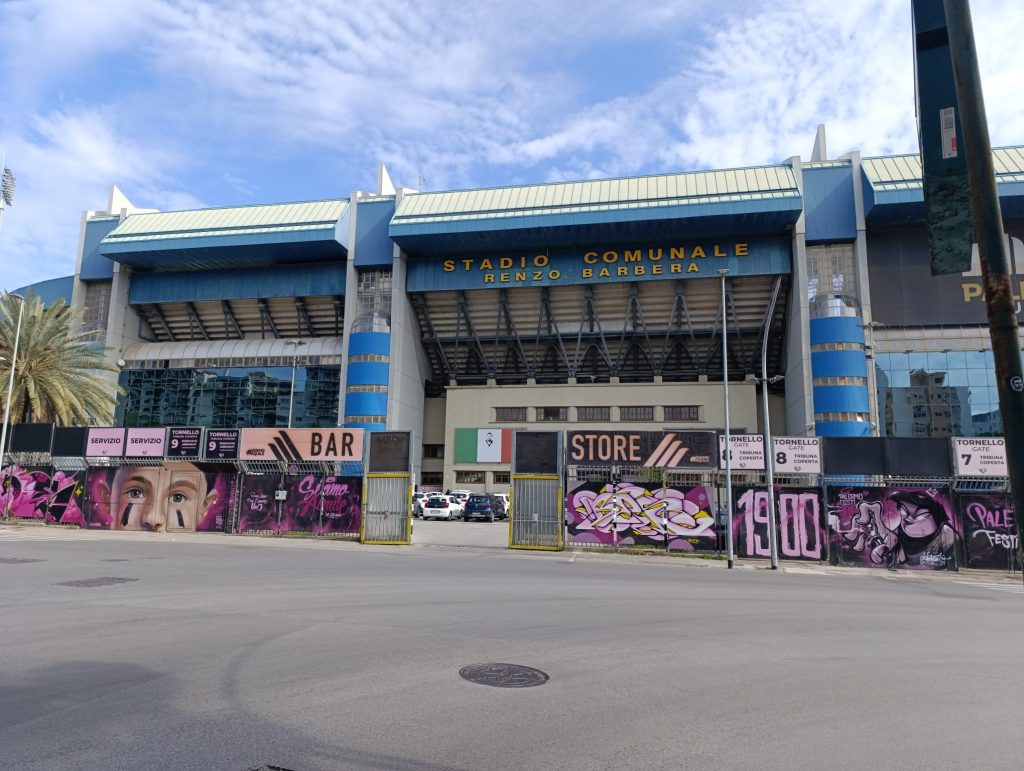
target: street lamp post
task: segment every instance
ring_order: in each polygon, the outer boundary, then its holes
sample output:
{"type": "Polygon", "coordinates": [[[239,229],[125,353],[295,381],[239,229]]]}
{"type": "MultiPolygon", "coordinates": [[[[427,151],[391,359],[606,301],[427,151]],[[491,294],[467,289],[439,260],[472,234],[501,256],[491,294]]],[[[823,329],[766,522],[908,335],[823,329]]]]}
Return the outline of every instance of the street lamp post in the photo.
{"type": "Polygon", "coordinates": [[[290,390],[289,397],[289,404],[287,425],[288,429],[292,427],[292,422],[297,361],[298,351],[299,347],[307,345],[306,341],[300,340],[286,341],[286,346],[296,346],[293,355],[290,390]]]}
{"type": "Polygon", "coordinates": [[[769,410],[768,385],[782,378],[778,376],[769,379],[767,372],[767,352],[769,333],[781,282],[776,281],[770,303],[762,342],[761,367],[762,406],[764,425],[763,441],[764,445],[767,492],[768,522],[771,569],[777,570],[779,558],[778,553],[778,541],[776,525],[777,517],[774,494],[774,457],[769,410]]]}
{"type": "Polygon", "coordinates": [[[17,297],[20,301],[18,318],[13,349],[10,362],[11,368],[7,392],[3,426],[0,430],[0,465],[2,465],[7,446],[6,441],[10,419],[10,409],[11,405],[20,336],[25,300],[24,296],[13,293],[7,293],[11,297],[17,297]]]}
{"type": "Polygon", "coordinates": [[[734,567],[734,551],[732,521],[732,500],[731,455],[728,373],[727,313],[726,308],[726,281],[729,274],[729,269],[720,269],[718,272],[721,278],[722,332],[723,384],[724,416],[725,447],[726,523],[726,535],[727,565],[730,570],[734,567]]]}

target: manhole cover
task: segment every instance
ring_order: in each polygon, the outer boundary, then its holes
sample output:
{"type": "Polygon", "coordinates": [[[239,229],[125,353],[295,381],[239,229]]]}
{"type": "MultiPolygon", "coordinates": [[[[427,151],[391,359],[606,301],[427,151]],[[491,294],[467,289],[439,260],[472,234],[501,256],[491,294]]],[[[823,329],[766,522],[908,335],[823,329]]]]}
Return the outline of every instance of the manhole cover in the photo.
{"type": "Polygon", "coordinates": [[[112,577],[99,577],[97,578],[83,579],[64,582],[59,582],[54,585],[74,587],[85,587],[85,588],[106,586],[137,581],[140,579],[134,578],[112,577]]]}
{"type": "Polygon", "coordinates": [[[40,562],[45,560],[32,558],[20,558],[13,557],[9,558],[0,558],[0,564],[22,564],[40,562]]]}
{"type": "Polygon", "coordinates": [[[549,675],[537,669],[521,665],[503,663],[472,664],[459,670],[460,676],[470,682],[497,687],[508,688],[522,688],[542,685],[548,681],[549,675]]]}

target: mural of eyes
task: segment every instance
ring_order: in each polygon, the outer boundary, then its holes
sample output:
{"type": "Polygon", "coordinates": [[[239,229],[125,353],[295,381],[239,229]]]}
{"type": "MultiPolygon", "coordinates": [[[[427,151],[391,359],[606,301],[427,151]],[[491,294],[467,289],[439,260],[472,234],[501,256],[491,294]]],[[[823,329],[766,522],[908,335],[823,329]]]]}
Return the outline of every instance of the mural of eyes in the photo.
{"type": "Polygon", "coordinates": [[[176,505],[180,505],[189,501],[190,500],[187,494],[179,491],[170,493],[169,500],[176,505]]]}
{"type": "Polygon", "coordinates": [[[134,502],[139,502],[145,500],[145,491],[139,487],[131,487],[125,490],[125,494],[127,498],[134,502]]]}

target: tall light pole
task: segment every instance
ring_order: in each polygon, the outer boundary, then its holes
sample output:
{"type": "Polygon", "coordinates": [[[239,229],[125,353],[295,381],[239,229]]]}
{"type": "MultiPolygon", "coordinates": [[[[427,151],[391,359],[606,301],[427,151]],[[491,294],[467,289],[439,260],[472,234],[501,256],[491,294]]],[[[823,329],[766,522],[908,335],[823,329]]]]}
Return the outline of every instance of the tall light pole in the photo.
{"type": "Polygon", "coordinates": [[[722,332],[723,386],[725,444],[726,502],[726,533],[727,565],[730,570],[734,567],[734,554],[732,516],[731,450],[729,404],[728,375],[727,311],[726,306],[726,281],[729,274],[729,269],[720,269],[718,272],[721,278],[722,332]]]}
{"type": "Polygon", "coordinates": [[[781,379],[777,376],[769,379],[767,373],[767,352],[769,333],[781,282],[776,279],[768,311],[762,344],[761,359],[762,408],[764,424],[764,435],[763,435],[767,492],[769,541],[771,569],[778,570],[778,541],[776,527],[776,511],[774,493],[774,456],[769,412],[768,385],[781,379]]]}
{"type": "Polygon", "coordinates": [[[11,368],[7,392],[3,426],[0,430],[0,466],[2,466],[7,446],[6,442],[10,418],[10,411],[17,361],[17,357],[25,300],[23,296],[13,293],[7,293],[7,297],[15,297],[20,300],[19,311],[13,350],[10,362],[11,368]]]}
{"type": "Polygon", "coordinates": [[[294,396],[296,373],[298,351],[299,347],[307,345],[306,341],[300,340],[286,341],[286,346],[296,346],[293,355],[291,378],[291,382],[289,398],[289,403],[287,427],[292,428],[292,420],[294,400],[294,396]]]}

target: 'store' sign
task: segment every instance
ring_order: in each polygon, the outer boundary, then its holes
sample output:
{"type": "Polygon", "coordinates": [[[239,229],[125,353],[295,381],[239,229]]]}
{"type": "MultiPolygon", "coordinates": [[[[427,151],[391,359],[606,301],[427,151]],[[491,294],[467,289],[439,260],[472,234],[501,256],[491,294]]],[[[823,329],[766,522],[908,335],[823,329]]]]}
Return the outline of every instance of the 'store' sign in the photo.
{"type": "Polygon", "coordinates": [[[240,459],[247,461],[267,460],[291,463],[305,461],[361,461],[363,456],[363,429],[242,429],[240,459]]]}
{"type": "Polygon", "coordinates": [[[611,466],[615,465],[669,468],[716,468],[714,449],[714,432],[704,431],[662,432],[658,431],[577,431],[568,433],[567,463],[575,465],[611,466]]]}

